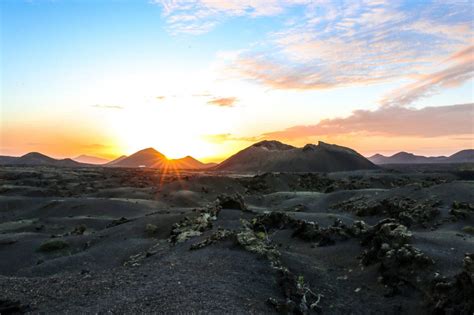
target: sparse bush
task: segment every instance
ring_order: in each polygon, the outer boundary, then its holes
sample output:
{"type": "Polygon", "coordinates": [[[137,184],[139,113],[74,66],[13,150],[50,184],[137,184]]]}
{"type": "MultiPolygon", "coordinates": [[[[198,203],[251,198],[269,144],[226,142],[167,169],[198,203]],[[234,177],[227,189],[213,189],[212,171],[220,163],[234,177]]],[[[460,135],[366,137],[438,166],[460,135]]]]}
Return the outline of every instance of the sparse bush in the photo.
{"type": "Polygon", "coordinates": [[[42,243],[39,248],[39,251],[44,252],[50,252],[60,250],[69,247],[69,245],[66,241],[59,239],[50,239],[52,240],[48,240],[42,243]]]}
{"type": "Polygon", "coordinates": [[[474,235],[474,226],[466,226],[462,228],[463,232],[474,235]]]}
{"type": "Polygon", "coordinates": [[[151,237],[157,234],[158,230],[158,227],[156,225],[152,224],[147,224],[145,228],[145,231],[148,236],[151,237]]]}
{"type": "Polygon", "coordinates": [[[84,224],[82,224],[80,225],[75,227],[73,231],[72,230],[71,234],[76,235],[83,235],[87,228],[84,224]]]}

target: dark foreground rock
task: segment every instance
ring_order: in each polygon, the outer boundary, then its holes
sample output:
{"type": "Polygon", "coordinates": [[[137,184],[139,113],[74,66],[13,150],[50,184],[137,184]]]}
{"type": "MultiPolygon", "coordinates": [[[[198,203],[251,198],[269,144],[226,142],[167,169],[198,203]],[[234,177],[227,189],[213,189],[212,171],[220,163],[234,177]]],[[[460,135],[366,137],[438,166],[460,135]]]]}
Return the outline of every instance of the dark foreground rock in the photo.
{"type": "Polygon", "coordinates": [[[287,314],[472,314],[474,237],[470,232],[473,225],[474,183],[465,172],[445,166],[441,169],[384,169],[324,174],[308,173],[268,173],[260,175],[217,176],[198,172],[162,173],[148,169],[52,168],[42,167],[0,168],[0,313],[136,313],[287,314]]]}

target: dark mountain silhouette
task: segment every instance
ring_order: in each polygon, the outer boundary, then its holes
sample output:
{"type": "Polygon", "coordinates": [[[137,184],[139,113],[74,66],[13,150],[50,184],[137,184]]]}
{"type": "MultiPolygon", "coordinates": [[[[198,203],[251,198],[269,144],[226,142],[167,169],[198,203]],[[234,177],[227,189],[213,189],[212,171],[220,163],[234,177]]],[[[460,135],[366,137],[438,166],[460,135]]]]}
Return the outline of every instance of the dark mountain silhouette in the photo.
{"type": "Polygon", "coordinates": [[[116,164],[124,159],[128,157],[129,156],[123,155],[105,164],[105,166],[112,166],[116,164]]]}
{"type": "Polygon", "coordinates": [[[13,163],[17,158],[18,157],[8,156],[0,156],[0,165],[7,165],[13,163]]]}
{"type": "Polygon", "coordinates": [[[474,162],[474,149],[465,149],[467,150],[462,150],[450,156],[449,157],[448,159],[450,163],[463,163],[467,162],[471,163],[474,162]]]}
{"type": "Polygon", "coordinates": [[[20,157],[4,157],[0,158],[0,163],[6,165],[37,165],[52,166],[71,167],[90,166],[89,164],[80,163],[68,158],[66,159],[55,159],[40,153],[36,152],[32,152],[24,155],[20,157]]]}
{"type": "Polygon", "coordinates": [[[421,164],[444,163],[457,163],[474,162],[474,149],[469,149],[460,151],[448,157],[445,156],[429,157],[412,154],[413,153],[401,152],[397,153],[391,156],[385,156],[380,154],[376,154],[368,158],[371,161],[375,164],[421,164]]]}
{"type": "Polygon", "coordinates": [[[139,167],[158,168],[163,169],[167,168],[176,169],[202,169],[211,167],[213,164],[209,165],[201,162],[197,160],[190,156],[185,157],[180,159],[167,159],[165,155],[156,150],[152,148],[148,148],[139,151],[127,157],[123,158],[118,161],[113,161],[106,166],[121,167],[139,167]]]}
{"type": "Polygon", "coordinates": [[[204,163],[190,156],[185,156],[187,157],[172,160],[175,164],[179,165],[180,170],[181,169],[204,169],[212,167],[216,165],[215,163],[204,163]]]}
{"type": "Polygon", "coordinates": [[[148,148],[139,151],[127,157],[122,159],[110,165],[116,167],[141,167],[158,168],[162,167],[166,160],[166,156],[156,150],[152,148],[148,148]]]}
{"type": "Polygon", "coordinates": [[[99,165],[109,163],[110,161],[106,159],[98,157],[87,155],[80,155],[71,159],[73,160],[82,163],[99,165]]]}
{"type": "Polygon", "coordinates": [[[262,141],[251,146],[243,150],[232,156],[215,167],[214,170],[223,171],[246,172],[319,172],[345,171],[363,169],[376,169],[375,165],[354,150],[345,147],[318,142],[318,145],[308,144],[302,148],[298,148],[276,141],[262,141]]]}

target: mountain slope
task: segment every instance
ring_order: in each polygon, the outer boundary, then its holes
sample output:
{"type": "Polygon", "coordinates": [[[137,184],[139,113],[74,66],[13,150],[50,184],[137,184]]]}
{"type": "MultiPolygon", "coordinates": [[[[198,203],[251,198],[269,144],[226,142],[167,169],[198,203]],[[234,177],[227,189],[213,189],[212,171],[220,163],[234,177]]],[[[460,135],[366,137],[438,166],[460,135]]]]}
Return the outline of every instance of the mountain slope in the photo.
{"type": "Polygon", "coordinates": [[[110,165],[116,167],[147,167],[151,168],[154,167],[158,168],[162,167],[167,159],[163,154],[152,148],[148,148],[139,151],[110,165]]]}
{"type": "Polygon", "coordinates": [[[141,150],[127,157],[122,157],[107,164],[107,166],[118,167],[143,167],[163,169],[203,169],[208,168],[213,165],[206,164],[199,161],[190,156],[185,157],[180,159],[167,159],[165,155],[156,150],[152,148],[146,148],[148,149],[141,150]]]}
{"type": "Polygon", "coordinates": [[[50,166],[73,167],[77,167],[90,166],[90,165],[74,161],[68,158],[66,159],[55,159],[40,153],[36,152],[31,152],[20,157],[3,157],[0,159],[0,163],[6,165],[39,165],[50,166]]]}
{"type": "Polygon", "coordinates": [[[474,162],[474,149],[467,149],[458,152],[448,157],[447,160],[451,163],[461,163],[470,162],[470,163],[474,162]]]}
{"type": "Polygon", "coordinates": [[[86,155],[81,155],[71,159],[77,162],[89,164],[94,164],[99,165],[109,163],[110,161],[106,159],[98,157],[86,155]]]}
{"type": "Polygon", "coordinates": [[[215,164],[213,163],[203,163],[196,159],[190,156],[187,156],[183,158],[170,160],[170,162],[174,164],[178,169],[204,169],[209,168],[215,166],[215,164]]]}
{"type": "Polygon", "coordinates": [[[128,157],[129,156],[123,155],[105,164],[105,166],[112,166],[118,163],[128,157]]]}
{"type": "Polygon", "coordinates": [[[442,156],[434,157],[430,157],[415,155],[411,153],[404,152],[400,152],[395,154],[391,156],[384,156],[380,154],[376,154],[368,158],[368,159],[375,164],[421,164],[444,163],[457,163],[474,162],[474,150],[470,149],[460,151],[448,157],[442,156]]]}
{"type": "Polygon", "coordinates": [[[322,172],[343,171],[363,169],[374,169],[376,166],[354,150],[344,147],[328,144],[321,142],[317,145],[309,144],[302,148],[298,148],[275,141],[262,141],[251,146],[243,150],[232,156],[215,167],[214,170],[222,171],[247,172],[322,172]]]}

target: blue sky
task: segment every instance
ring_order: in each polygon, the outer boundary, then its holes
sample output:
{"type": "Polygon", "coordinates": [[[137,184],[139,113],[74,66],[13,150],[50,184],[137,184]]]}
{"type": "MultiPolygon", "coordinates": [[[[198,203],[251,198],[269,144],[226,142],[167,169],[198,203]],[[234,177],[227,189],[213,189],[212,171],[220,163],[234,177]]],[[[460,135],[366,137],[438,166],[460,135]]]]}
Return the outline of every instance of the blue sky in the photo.
{"type": "Polygon", "coordinates": [[[1,3],[1,120],[2,124],[1,153],[18,155],[35,150],[58,156],[69,156],[86,153],[109,157],[151,146],[172,157],[190,154],[208,160],[218,160],[258,140],[273,137],[297,145],[322,140],[350,146],[366,154],[404,150],[425,154],[447,154],[459,149],[473,146],[473,7],[470,1],[307,1],[303,0],[231,1],[142,1],[6,0],[1,3]],[[429,113],[434,117],[419,117],[428,133],[403,125],[384,130],[383,125],[391,124],[387,113],[415,117],[429,113]],[[435,130],[443,117],[449,117],[449,124],[441,134],[435,130]],[[55,125],[62,130],[60,139],[55,139],[55,125]],[[380,124],[374,125],[368,117],[378,117],[380,124]],[[435,111],[424,109],[438,107],[435,111]]]}

